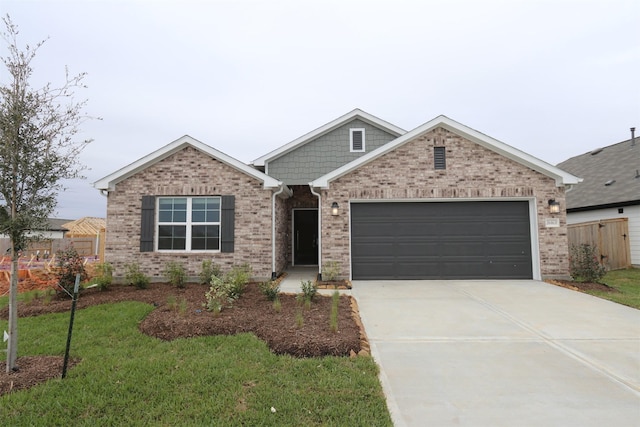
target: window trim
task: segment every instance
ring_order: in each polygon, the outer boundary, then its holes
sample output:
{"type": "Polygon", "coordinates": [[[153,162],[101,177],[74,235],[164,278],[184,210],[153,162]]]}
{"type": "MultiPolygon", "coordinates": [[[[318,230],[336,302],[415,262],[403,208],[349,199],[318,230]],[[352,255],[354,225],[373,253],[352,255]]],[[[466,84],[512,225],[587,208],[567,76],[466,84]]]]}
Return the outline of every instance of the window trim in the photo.
{"type": "Polygon", "coordinates": [[[222,211],[223,197],[219,195],[193,196],[177,195],[172,196],[160,196],[156,197],[155,209],[154,234],[154,250],[163,253],[218,253],[222,252],[222,211]],[[191,249],[192,241],[192,227],[195,225],[218,225],[218,249],[191,249]],[[193,199],[205,199],[207,198],[217,198],[219,201],[219,213],[217,222],[192,222],[193,204],[193,199]],[[186,213],[186,222],[160,222],[160,201],[163,199],[186,199],[187,204],[186,213]],[[178,226],[185,225],[185,249],[159,249],[159,243],[160,235],[159,228],[163,225],[178,226]]]}
{"type": "Polygon", "coordinates": [[[365,134],[365,128],[350,128],[350,152],[364,152],[366,151],[366,147],[365,142],[366,141],[365,134]],[[358,150],[354,149],[354,141],[353,136],[355,132],[361,132],[362,136],[362,149],[358,150]]]}

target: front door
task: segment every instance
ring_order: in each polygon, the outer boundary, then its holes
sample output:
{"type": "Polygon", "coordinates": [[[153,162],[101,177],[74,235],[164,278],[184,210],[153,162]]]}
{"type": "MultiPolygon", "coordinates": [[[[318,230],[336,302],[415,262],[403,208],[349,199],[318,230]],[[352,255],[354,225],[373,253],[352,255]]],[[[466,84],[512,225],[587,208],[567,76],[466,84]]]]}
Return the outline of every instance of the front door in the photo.
{"type": "Polygon", "coordinates": [[[293,211],[293,265],[318,265],[318,213],[317,209],[297,209],[293,211]]]}

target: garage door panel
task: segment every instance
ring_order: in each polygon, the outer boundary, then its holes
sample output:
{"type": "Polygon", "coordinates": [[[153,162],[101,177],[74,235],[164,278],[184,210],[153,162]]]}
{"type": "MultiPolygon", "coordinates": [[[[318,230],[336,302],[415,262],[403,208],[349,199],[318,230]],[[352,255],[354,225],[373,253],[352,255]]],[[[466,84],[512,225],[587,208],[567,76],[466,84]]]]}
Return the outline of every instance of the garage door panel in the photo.
{"type": "Polygon", "coordinates": [[[352,243],[352,275],[354,279],[395,278],[399,279],[478,278],[532,278],[530,223],[528,201],[483,202],[461,202],[353,203],[351,207],[352,243]]]}

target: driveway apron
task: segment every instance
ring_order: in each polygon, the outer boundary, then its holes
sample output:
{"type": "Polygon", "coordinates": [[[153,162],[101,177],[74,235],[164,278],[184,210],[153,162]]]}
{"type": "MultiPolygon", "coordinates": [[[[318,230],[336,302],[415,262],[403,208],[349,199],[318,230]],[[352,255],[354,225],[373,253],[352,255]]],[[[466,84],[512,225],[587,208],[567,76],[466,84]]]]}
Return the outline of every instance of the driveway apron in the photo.
{"type": "Polygon", "coordinates": [[[525,280],[505,281],[479,281],[354,281],[352,293],[358,302],[361,317],[370,342],[373,356],[380,367],[380,377],[395,426],[640,426],[640,311],[591,296],[538,281],[525,280]]]}

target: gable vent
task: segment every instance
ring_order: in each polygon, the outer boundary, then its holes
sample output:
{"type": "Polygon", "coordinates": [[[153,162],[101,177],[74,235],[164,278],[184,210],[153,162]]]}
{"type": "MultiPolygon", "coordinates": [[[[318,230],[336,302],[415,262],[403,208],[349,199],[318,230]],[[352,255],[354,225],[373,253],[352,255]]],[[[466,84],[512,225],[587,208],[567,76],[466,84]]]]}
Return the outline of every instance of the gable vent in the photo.
{"type": "Polygon", "coordinates": [[[437,170],[442,170],[446,169],[446,158],[445,147],[434,147],[434,168],[437,170]]]}
{"type": "Polygon", "coordinates": [[[351,152],[361,152],[365,151],[364,133],[364,129],[350,129],[351,145],[351,152]]]}

